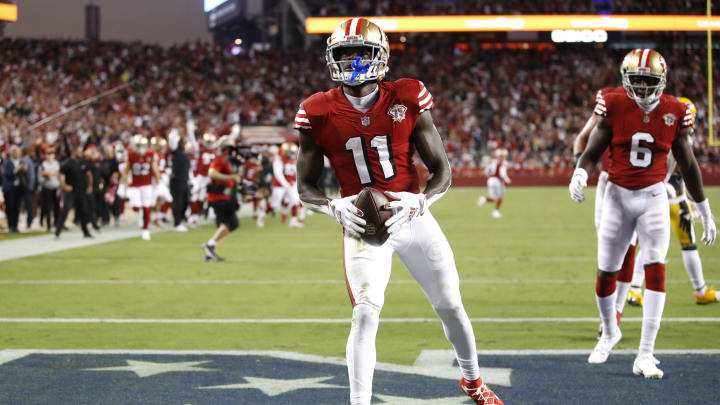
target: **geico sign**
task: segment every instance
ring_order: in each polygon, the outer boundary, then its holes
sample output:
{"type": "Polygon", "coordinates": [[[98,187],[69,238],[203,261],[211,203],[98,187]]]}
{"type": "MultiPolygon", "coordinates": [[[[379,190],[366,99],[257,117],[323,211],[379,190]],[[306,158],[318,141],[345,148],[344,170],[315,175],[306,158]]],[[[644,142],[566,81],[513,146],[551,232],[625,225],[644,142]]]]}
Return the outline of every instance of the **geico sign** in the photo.
{"type": "Polygon", "coordinates": [[[551,33],[551,37],[552,41],[557,43],[566,42],[606,42],[608,38],[608,33],[604,30],[553,30],[551,33]]]}

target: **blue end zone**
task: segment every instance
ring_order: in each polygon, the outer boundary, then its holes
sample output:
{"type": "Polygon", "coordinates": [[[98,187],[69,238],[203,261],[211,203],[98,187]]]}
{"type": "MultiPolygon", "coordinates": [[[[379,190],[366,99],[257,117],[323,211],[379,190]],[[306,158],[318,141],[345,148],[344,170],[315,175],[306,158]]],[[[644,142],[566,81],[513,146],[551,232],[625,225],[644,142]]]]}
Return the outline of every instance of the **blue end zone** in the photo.
{"type": "MultiPolygon", "coordinates": [[[[93,404],[202,405],[229,404],[252,405],[281,404],[303,405],[348,404],[347,369],[336,361],[304,361],[282,356],[194,354],[53,354],[31,353],[0,365],[0,404],[93,404]]],[[[584,405],[685,403],[720,404],[720,355],[658,355],[665,378],[661,380],[648,380],[632,375],[633,355],[610,355],[609,363],[589,366],[584,355],[479,355],[481,367],[512,368],[511,387],[492,386],[506,404],[580,404],[584,405]]],[[[422,404],[447,405],[467,404],[457,386],[458,381],[396,372],[376,371],[374,383],[375,403],[394,405],[420,403],[409,399],[426,399],[422,404]]]]}

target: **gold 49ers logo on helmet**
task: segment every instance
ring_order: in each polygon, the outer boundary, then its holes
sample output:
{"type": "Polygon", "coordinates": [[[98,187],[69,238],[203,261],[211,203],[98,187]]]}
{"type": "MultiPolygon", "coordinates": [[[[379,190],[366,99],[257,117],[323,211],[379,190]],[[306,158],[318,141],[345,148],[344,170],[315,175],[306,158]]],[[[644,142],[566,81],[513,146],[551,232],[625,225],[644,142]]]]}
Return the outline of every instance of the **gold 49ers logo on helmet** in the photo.
{"type": "Polygon", "coordinates": [[[667,68],[666,62],[660,53],[651,49],[635,49],[626,55],[622,63],[620,70],[623,85],[629,97],[633,99],[640,105],[644,107],[650,106],[658,100],[662,94],[666,84],[667,68]]]}
{"type": "Polygon", "coordinates": [[[378,25],[371,21],[363,18],[352,18],[341,23],[327,40],[326,59],[332,80],[341,82],[347,85],[354,86],[373,80],[382,80],[388,70],[389,44],[386,34],[378,25]]]}

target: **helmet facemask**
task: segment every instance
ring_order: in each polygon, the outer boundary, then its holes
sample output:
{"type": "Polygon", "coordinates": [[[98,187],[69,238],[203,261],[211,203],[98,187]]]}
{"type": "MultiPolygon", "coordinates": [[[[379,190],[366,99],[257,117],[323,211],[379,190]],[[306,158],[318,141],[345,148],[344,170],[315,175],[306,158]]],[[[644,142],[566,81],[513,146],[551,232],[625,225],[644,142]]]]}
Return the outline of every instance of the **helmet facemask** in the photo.
{"type": "Polygon", "coordinates": [[[663,92],[666,84],[666,80],[664,75],[648,72],[625,72],[622,78],[624,87],[628,96],[636,101],[640,106],[647,107],[658,101],[663,92]]]}
{"type": "Polygon", "coordinates": [[[388,56],[380,45],[360,39],[356,41],[346,41],[346,42],[328,46],[326,53],[326,58],[332,81],[339,81],[349,86],[356,86],[366,82],[380,79],[384,76],[388,69],[387,64],[388,56]],[[348,48],[361,48],[357,53],[357,57],[350,59],[341,59],[342,51],[348,48]]]}

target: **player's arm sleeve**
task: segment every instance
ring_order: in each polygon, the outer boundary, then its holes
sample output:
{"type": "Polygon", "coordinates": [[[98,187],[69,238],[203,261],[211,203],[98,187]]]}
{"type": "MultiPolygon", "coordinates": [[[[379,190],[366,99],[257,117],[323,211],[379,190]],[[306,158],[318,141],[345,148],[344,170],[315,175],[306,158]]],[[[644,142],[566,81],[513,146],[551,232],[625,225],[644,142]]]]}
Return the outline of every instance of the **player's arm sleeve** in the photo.
{"type": "Polygon", "coordinates": [[[286,179],[283,172],[283,164],[282,160],[278,158],[274,160],[272,164],[273,170],[273,174],[276,180],[284,187],[289,187],[290,183],[286,179]]]}
{"type": "Polygon", "coordinates": [[[509,184],[511,181],[507,174],[507,169],[505,165],[504,164],[500,166],[499,173],[504,182],[509,184]]]}
{"type": "Polygon", "coordinates": [[[414,103],[418,109],[418,115],[423,113],[434,108],[434,100],[432,94],[428,91],[423,82],[419,81],[416,81],[418,86],[417,91],[418,92],[417,97],[416,103],[414,103]]]}

